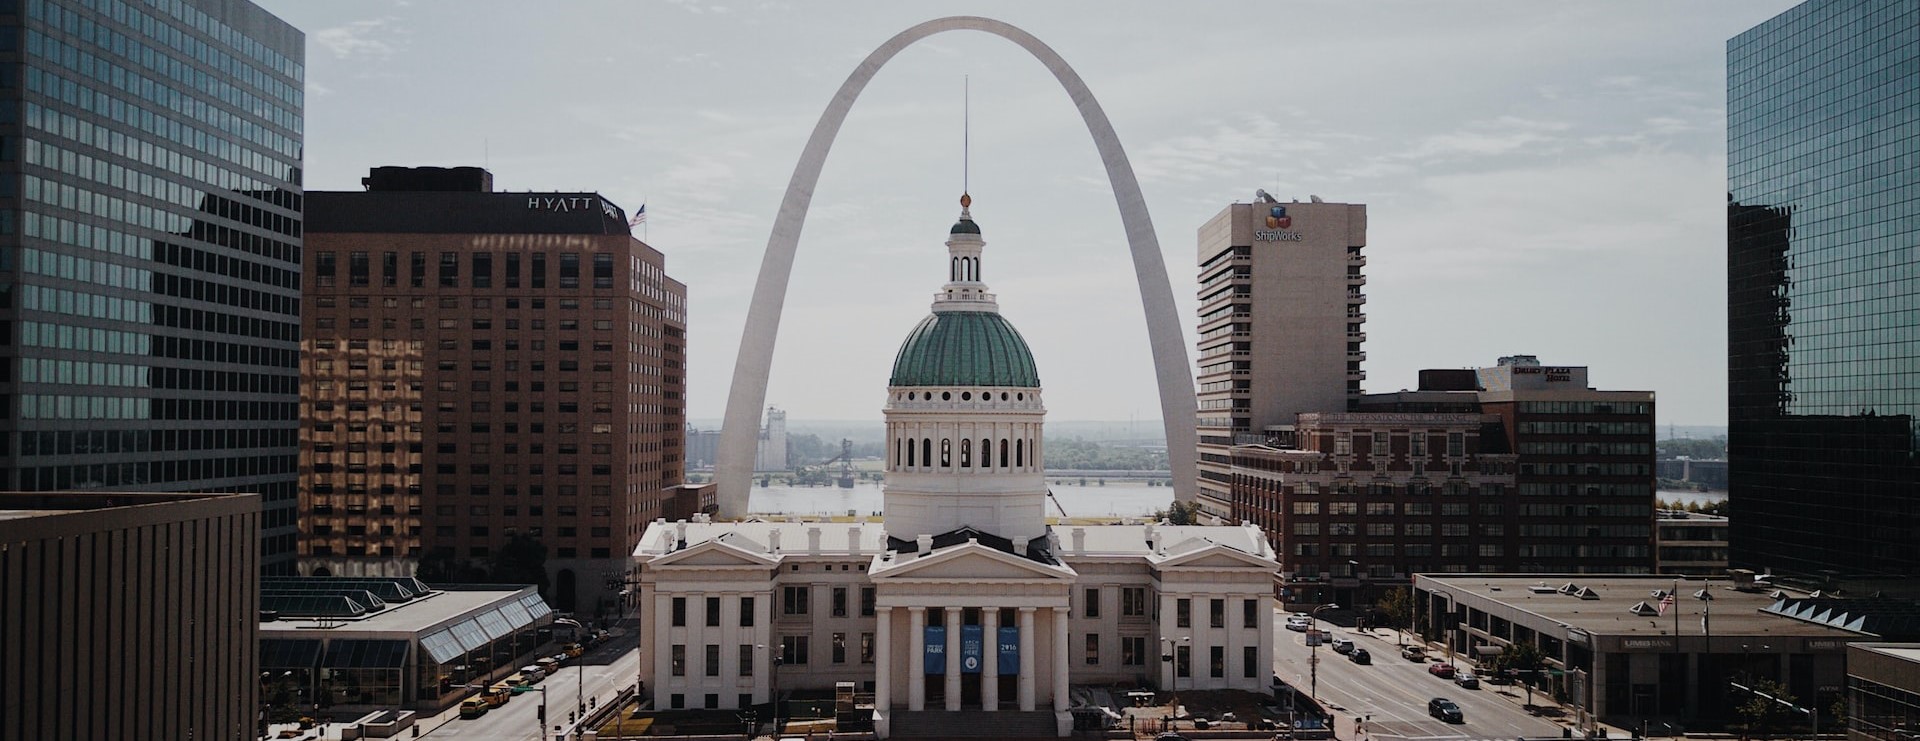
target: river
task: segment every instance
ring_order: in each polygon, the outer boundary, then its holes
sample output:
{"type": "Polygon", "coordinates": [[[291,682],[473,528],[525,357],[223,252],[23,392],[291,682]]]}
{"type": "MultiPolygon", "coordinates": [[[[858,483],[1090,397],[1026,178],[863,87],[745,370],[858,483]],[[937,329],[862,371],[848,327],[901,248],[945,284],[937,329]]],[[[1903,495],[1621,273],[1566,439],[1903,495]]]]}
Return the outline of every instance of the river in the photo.
{"type": "MultiPolygon", "coordinates": [[[[1173,488],[1164,486],[1150,486],[1141,481],[1110,481],[1104,486],[1097,485],[1097,480],[1089,479],[1086,486],[1078,486],[1078,479],[1049,479],[1049,485],[1061,507],[1071,517],[1140,517],[1165,508],[1172,500],[1173,488]]],[[[748,511],[764,514],[846,515],[851,511],[858,515],[878,514],[882,508],[882,488],[870,482],[860,482],[853,488],[790,486],[752,487],[748,511]]],[[[1049,505],[1048,515],[1057,515],[1060,510],[1049,505]]]]}
{"type": "MultiPolygon", "coordinates": [[[[1108,481],[1103,487],[1090,478],[1085,486],[1078,485],[1078,479],[1049,479],[1049,484],[1061,508],[1071,517],[1140,517],[1165,508],[1172,499],[1173,489],[1165,486],[1150,486],[1140,481],[1108,481]]],[[[761,514],[845,515],[850,511],[858,515],[878,514],[882,508],[882,487],[869,482],[861,482],[853,488],[790,486],[752,487],[749,511],[761,514]]],[[[1661,491],[1655,494],[1661,501],[1708,504],[1727,500],[1727,492],[1661,491]]],[[[1049,506],[1049,514],[1058,514],[1060,510],[1049,506]]]]}

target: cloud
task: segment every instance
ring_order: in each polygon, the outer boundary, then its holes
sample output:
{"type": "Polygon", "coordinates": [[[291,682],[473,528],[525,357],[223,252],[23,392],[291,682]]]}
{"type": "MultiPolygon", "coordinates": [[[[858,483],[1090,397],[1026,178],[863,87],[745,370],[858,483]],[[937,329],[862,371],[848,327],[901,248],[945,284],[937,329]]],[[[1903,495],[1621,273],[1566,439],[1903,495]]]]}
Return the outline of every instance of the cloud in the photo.
{"type": "Polygon", "coordinates": [[[320,29],[309,36],[315,44],[341,59],[359,56],[382,58],[391,57],[396,51],[395,45],[377,36],[399,33],[398,29],[390,25],[398,19],[388,17],[350,22],[346,25],[320,29]]]}

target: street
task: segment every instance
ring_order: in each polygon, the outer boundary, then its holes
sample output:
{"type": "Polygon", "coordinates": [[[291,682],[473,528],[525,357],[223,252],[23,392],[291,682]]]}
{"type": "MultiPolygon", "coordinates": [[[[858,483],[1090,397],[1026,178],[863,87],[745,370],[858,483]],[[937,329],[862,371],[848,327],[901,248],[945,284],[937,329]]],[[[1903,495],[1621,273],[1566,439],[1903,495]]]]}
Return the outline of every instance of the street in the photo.
{"type": "MultiPolygon", "coordinates": [[[[1334,712],[1338,737],[1352,741],[1355,719],[1367,718],[1362,736],[1378,739],[1500,739],[1561,737],[1563,727],[1548,718],[1532,716],[1521,708],[1525,689],[1517,685],[1503,686],[1484,684],[1478,689],[1467,689],[1427,673],[1428,661],[1416,663],[1401,658],[1392,632],[1381,630],[1369,635],[1321,621],[1319,627],[1330,630],[1328,636],[1348,637],[1371,654],[1371,665],[1355,664],[1326,645],[1319,646],[1318,698],[1334,712]],[[1427,715],[1428,701],[1436,697],[1451,699],[1461,707],[1464,723],[1447,723],[1427,715]]],[[[1313,650],[1306,645],[1306,634],[1276,627],[1275,673],[1305,694],[1312,685],[1309,659],[1313,650]]],[[[1456,657],[1455,666],[1466,667],[1466,662],[1456,657]]]]}
{"type": "Polygon", "coordinates": [[[566,726],[569,714],[577,707],[577,688],[583,681],[587,697],[597,698],[599,704],[606,704],[621,690],[632,686],[637,681],[638,657],[635,634],[629,629],[560,668],[556,674],[534,685],[535,690],[516,695],[506,705],[491,710],[479,718],[463,720],[456,717],[435,728],[429,723],[428,737],[457,738],[463,741],[524,741],[553,737],[553,725],[566,726]],[[547,735],[542,736],[536,720],[544,691],[547,703],[547,735]]]}

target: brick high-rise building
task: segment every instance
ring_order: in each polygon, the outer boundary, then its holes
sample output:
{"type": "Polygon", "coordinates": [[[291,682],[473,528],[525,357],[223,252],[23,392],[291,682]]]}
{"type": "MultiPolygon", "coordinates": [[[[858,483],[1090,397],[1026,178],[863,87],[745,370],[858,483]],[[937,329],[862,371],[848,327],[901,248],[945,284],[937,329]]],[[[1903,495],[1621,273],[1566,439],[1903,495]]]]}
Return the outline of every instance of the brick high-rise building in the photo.
{"type": "Polygon", "coordinates": [[[529,541],[544,547],[549,600],[561,611],[611,609],[644,524],[659,516],[683,479],[685,286],[665,275],[663,254],[632,236],[622,210],[594,193],[493,193],[490,174],[476,168],[376,168],[361,192],[310,192],[303,374],[301,566],[304,573],[407,575],[417,567],[437,578],[513,578],[526,572],[529,541]]]}
{"type": "Polygon", "coordinates": [[[0,343],[0,490],[45,491],[83,489],[158,492],[239,492],[260,494],[259,567],[268,574],[292,573],[295,542],[304,34],[245,0],[27,0],[0,4],[0,36],[6,39],[0,110],[6,111],[0,147],[0,343]]]}
{"type": "Polygon", "coordinates": [[[1278,202],[1261,191],[1255,203],[1230,205],[1200,228],[1199,237],[1198,504],[1220,516],[1232,511],[1231,447],[1288,431],[1300,413],[1349,411],[1362,393],[1365,285],[1366,206],[1357,204],[1278,202]]]}
{"type": "Polygon", "coordinates": [[[1653,566],[1653,393],[1591,389],[1585,367],[1547,367],[1528,356],[1513,356],[1490,368],[1422,371],[1420,389],[1362,396],[1354,413],[1300,414],[1294,427],[1263,442],[1233,447],[1233,516],[1261,525],[1280,552],[1288,602],[1368,605],[1386,588],[1405,585],[1414,573],[1651,573],[1653,566]]]}

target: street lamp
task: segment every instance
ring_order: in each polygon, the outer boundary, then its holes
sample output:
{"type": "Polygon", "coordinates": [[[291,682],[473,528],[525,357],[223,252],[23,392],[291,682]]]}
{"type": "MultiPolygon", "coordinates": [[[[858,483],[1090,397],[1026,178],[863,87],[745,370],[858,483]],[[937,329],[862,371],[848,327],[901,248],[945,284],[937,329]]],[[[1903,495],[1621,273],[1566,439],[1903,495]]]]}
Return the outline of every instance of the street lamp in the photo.
{"type": "Polygon", "coordinates": [[[1317,702],[1317,667],[1318,663],[1317,652],[1320,641],[1319,637],[1318,614],[1322,611],[1328,609],[1338,609],[1338,604],[1329,603],[1314,608],[1309,614],[1314,623],[1311,627],[1313,633],[1309,641],[1311,650],[1310,662],[1310,696],[1317,702]]]}
{"type": "MultiPolygon", "coordinates": [[[[584,665],[576,660],[575,665],[577,681],[576,686],[576,696],[577,710],[575,716],[575,735],[577,739],[580,735],[578,725],[584,723],[586,708],[584,694],[584,665]]],[[[575,629],[576,636],[583,634],[586,628],[580,623],[570,618],[557,618],[553,622],[554,624],[569,625],[575,629]]],[[[543,692],[543,705],[545,696],[543,692]]]]}
{"type": "MultiPolygon", "coordinates": [[[[777,686],[778,674],[777,669],[784,664],[784,657],[778,650],[770,650],[769,672],[770,692],[770,701],[772,705],[772,714],[773,734],[776,738],[781,735],[780,714],[781,709],[777,686]]],[[[755,644],[755,650],[768,650],[767,644],[755,644]]]]}

